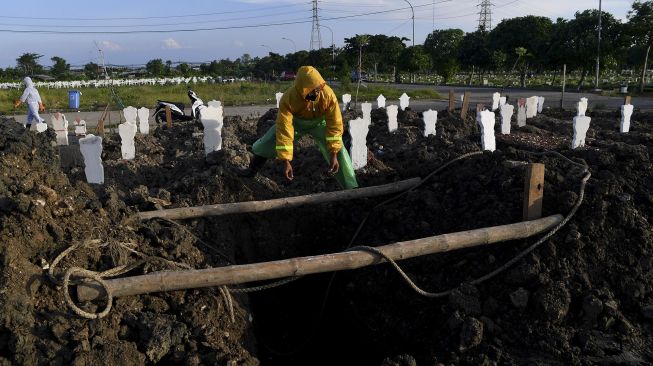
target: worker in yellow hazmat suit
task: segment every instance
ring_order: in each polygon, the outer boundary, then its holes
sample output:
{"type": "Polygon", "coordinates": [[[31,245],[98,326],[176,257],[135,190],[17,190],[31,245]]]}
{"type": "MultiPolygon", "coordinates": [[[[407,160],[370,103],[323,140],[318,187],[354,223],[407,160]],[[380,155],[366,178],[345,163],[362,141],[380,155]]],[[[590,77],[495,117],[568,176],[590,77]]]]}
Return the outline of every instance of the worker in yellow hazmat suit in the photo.
{"type": "Polygon", "coordinates": [[[343,129],[343,122],[337,98],[334,93],[316,69],[310,66],[301,66],[298,71],[294,84],[287,89],[280,101],[276,124],[269,129],[266,134],[254,143],[252,149],[254,156],[248,169],[244,171],[243,176],[254,176],[261,168],[267,159],[278,158],[284,165],[284,175],[289,181],[294,178],[292,165],[293,153],[293,142],[296,136],[308,134],[313,137],[329,167],[329,172],[333,174],[343,188],[350,189],[358,187],[358,185],[349,155],[342,142],[343,129]]]}

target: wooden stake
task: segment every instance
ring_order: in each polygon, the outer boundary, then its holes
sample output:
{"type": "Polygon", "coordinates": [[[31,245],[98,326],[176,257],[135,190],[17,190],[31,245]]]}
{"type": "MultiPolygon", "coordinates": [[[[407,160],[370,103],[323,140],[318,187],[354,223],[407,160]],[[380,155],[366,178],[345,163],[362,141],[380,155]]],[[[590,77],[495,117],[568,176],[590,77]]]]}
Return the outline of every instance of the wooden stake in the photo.
{"type": "Polygon", "coordinates": [[[261,201],[256,201],[229,203],[194,207],[188,207],[142,212],[137,215],[139,219],[143,220],[160,217],[172,220],[177,219],[186,219],[210,216],[218,216],[230,214],[258,212],[295,207],[310,204],[349,200],[358,198],[371,197],[404,191],[416,186],[422,181],[419,177],[401,181],[384,185],[360,188],[352,190],[347,190],[319,193],[301,196],[291,197],[261,201]]]}
{"type": "Polygon", "coordinates": [[[106,105],[105,109],[101,115],[97,125],[96,130],[97,134],[101,136],[104,136],[105,132],[104,127],[104,121],[107,117],[107,115],[111,112],[109,111],[110,103],[106,105]]]}
{"type": "Polygon", "coordinates": [[[168,129],[172,127],[172,119],[171,110],[169,106],[166,106],[165,109],[165,113],[167,125],[168,129]]]}
{"type": "Polygon", "coordinates": [[[484,104],[480,103],[479,102],[476,106],[476,112],[478,113],[482,112],[485,108],[484,104]]]}
{"type": "MultiPolygon", "coordinates": [[[[159,292],[237,284],[319,273],[355,269],[384,262],[385,260],[372,253],[360,250],[288,259],[269,262],[194,270],[166,271],[137,276],[114,279],[105,281],[114,298],[119,297],[159,292]]],[[[547,231],[562,221],[562,215],[555,215],[537,220],[441,235],[375,247],[390,258],[397,261],[420,256],[526,238],[547,231]]],[[[88,301],[105,296],[103,289],[97,283],[83,283],[77,286],[77,294],[80,301],[88,301]]]]}
{"type": "Polygon", "coordinates": [[[464,95],[463,103],[461,111],[461,115],[460,115],[462,119],[465,119],[467,115],[469,107],[469,105],[471,97],[471,92],[465,92],[464,95]]]}
{"type": "Polygon", "coordinates": [[[448,111],[451,113],[452,112],[455,110],[455,105],[456,103],[454,90],[450,90],[449,93],[448,111]]]}
{"type": "Polygon", "coordinates": [[[631,104],[632,98],[632,96],[628,95],[626,95],[624,99],[624,105],[628,105],[631,104]]]}
{"type": "Polygon", "coordinates": [[[544,179],[545,165],[538,163],[530,163],[526,170],[524,196],[523,217],[525,221],[539,219],[542,215],[543,192],[544,184],[544,179]]]}

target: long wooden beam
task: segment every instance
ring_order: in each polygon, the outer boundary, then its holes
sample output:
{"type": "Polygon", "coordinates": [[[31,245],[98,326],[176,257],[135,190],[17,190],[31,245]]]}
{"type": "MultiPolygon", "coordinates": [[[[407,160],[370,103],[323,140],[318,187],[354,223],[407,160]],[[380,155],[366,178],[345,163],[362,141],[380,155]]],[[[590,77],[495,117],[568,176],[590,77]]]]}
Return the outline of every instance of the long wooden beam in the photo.
{"type": "Polygon", "coordinates": [[[421,178],[413,178],[388,184],[361,188],[349,190],[344,190],[268,200],[230,203],[191,207],[186,207],[170,209],[150,211],[138,213],[138,218],[144,220],[155,218],[178,219],[187,219],[201,217],[243,213],[258,212],[279,209],[290,208],[308,204],[323,203],[384,195],[403,191],[416,186],[421,182],[421,178]]]}
{"type": "MultiPolygon", "coordinates": [[[[252,264],[193,270],[158,272],[145,275],[121,278],[106,281],[109,289],[114,297],[118,297],[168,291],[230,285],[326,272],[355,269],[384,262],[378,256],[364,251],[348,251],[337,253],[304,257],[252,264]]],[[[385,245],[376,248],[395,261],[414,257],[501,242],[526,238],[548,230],[562,221],[562,215],[553,215],[542,219],[448,234],[385,245]]],[[[92,300],[105,295],[103,289],[96,284],[84,283],[77,286],[78,299],[82,301],[92,300]]]]}

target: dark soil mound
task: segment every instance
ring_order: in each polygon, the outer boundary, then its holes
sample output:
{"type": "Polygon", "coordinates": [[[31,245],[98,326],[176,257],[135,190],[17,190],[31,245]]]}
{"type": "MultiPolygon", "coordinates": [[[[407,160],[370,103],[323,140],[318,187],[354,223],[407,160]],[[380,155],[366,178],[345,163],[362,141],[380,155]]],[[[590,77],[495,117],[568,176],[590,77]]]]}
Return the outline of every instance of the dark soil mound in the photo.
{"type": "MultiPolygon", "coordinates": [[[[52,134],[25,133],[17,123],[0,124],[0,256],[2,260],[0,289],[0,361],[22,364],[114,364],[123,363],[258,364],[356,364],[360,365],[465,364],[645,364],[653,362],[651,329],[653,317],[653,184],[651,116],[634,114],[630,134],[619,134],[617,115],[594,113],[586,147],[571,151],[572,119],[550,112],[529,120],[526,128],[513,127],[512,135],[497,135],[497,149],[456,162],[413,191],[373,212],[353,244],[374,246],[452,232],[521,221],[524,162],[546,163],[544,214],[567,214],[579,197],[581,171],[558,156],[530,154],[551,148],[588,165],[592,174],[580,209],[565,227],[506,271],[474,287],[469,283],[501,266],[534,242],[535,238],[398,262],[415,283],[428,291],[455,290],[443,299],[430,299],[416,294],[391,267],[385,264],[354,271],[310,276],[284,286],[236,297],[234,323],[217,288],[119,298],[107,318],[89,321],[72,314],[64,302],[61,288],[48,281],[44,270],[65,247],[97,238],[103,246],[78,249],[58,267],[78,266],[100,271],[140,259],[126,248],[137,250],[149,259],[130,275],[175,268],[174,262],[198,268],[266,261],[345,250],[362,219],[383,197],[254,214],[187,220],[178,224],[157,220],[137,223],[129,219],[136,211],[273,198],[339,189],[309,136],[295,141],[295,181],[285,182],[275,161],[269,161],[257,178],[240,178],[234,171],[249,164],[251,144],[275,122],[276,108],[257,121],[231,117],[225,119],[222,150],[204,157],[201,126],[192,122],[157,128],[150,136],[136,136],[137,157],[132,161],[120,161],[120,145],[115,136],[107,136],[104,145],[105,186],[86,185],[82,167],[60,170],[52,134]]],[[[435,136],[423,137],[421,116],[408,109],[399,113],[399,130],[388,134],[384,110],[374,109],[368,139],[368,166],[357,173],[360,184],[366,186],[426,175],[459,155],[479,150],[480,133],[474,115],[465,119],[440,111],[435,136]]],[[[103,303],[85,305],[87,310],[101,310],[103,303]]],[[[348,110],[345,121],[359,117],[348,110]]]]}

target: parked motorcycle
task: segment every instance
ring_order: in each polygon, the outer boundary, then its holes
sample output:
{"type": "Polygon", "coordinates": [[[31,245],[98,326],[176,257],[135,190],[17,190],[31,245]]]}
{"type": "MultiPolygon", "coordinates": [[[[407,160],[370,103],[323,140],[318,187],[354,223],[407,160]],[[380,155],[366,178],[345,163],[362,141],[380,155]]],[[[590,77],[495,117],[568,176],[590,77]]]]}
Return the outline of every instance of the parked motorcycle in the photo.
{"type": "Polygon", "coordinates": [[[159,124],[166,121],[166,107],[170,107],[172,120],[173,122],[197,120],[200,116],[199,112],[204,106],[203,102],[193,90],[189,89],[187,94],[191,102],[191,111],[190,115],[186,115],[184,111],[185,106],[184,103],[158,100],[153,115],[155,121],[159,124]]]}

